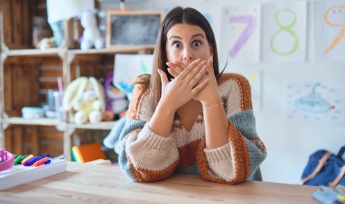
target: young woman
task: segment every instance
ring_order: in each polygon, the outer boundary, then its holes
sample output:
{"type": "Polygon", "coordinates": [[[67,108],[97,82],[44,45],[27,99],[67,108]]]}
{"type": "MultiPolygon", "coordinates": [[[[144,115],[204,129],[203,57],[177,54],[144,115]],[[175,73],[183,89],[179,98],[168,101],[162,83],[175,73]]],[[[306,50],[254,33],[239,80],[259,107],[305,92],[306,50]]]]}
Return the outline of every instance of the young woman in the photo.
{"type": "Polygon", "coordinates": [[[252,109],[250,86],[247,80],[243,76],[236,74],[223,74],[219,72],[218,57],[215,37],[211,27],[203,15],[195,9],[176,7],[168,13],[162,23],[154,54],[154,63],[151,76],[141,76],[132,95],[130,106],[127,115],[127,122],[121,134],[121,143],[119,163],[124,173],[134,181],[143,182],[152,182],[165,179],[175,173],[185,173],[199,175],[206,180],[221,183],[235,184],[251,178],[259,168],[259,166],[266,156],[266,148],[256,133],[255,120],[252,109]]]}

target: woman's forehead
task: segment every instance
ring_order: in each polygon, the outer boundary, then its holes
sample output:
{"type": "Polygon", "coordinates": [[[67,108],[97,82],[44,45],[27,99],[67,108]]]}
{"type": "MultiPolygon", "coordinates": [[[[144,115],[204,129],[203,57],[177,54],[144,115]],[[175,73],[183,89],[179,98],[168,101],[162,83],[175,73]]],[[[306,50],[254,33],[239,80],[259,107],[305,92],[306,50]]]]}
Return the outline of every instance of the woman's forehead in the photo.
{"type": "Polygon", "coordinates": [[[184,24],[177,24],[171,27],[167,34],[168,39],[173,36],[180,36],[178,37],[185,36],[193,36],[197,34],[201,34],[204,38],[205,37],[205,33],[202,28],[196,25],[188,24],[182,23],[184,24]]]}

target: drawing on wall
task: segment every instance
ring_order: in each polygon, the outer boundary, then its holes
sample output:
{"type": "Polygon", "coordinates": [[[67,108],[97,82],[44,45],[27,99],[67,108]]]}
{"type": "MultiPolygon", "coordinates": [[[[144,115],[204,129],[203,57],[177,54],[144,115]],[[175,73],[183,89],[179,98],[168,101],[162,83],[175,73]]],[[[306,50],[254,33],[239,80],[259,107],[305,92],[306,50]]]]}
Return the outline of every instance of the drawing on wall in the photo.
{"type": "Polygon", "coordinates": [[[259,4],[251,4],[244,6],[234,6],[224,7],[222,10],[222,23],[221,42],[220,46],[222,51],[220,56],[222,61],[230,60],[228,62],[236,61],[255,62],[259,62],[260,58],[260,30],[261,8],[259,4]]]}
{"type": "Polygon", "coordinates": [[[139,55],[123,54],[117,54],[115,56],[114,73],[113,82],[120,90],[125,92],[126,93],[132,93],[133,89],[134,89],[133,82],[135,81],[136,77],[142,74],[147,74],[151,73],[151,71],[153,60],[153,55],[143,55],[137,54],[139,55]]]}
{"type": "Polygon", "coordinates": [[[343,94],[345,91],[345,83],[312,82],[288,82],[286,89],[287,89],[285,105],[285,119],[292,122],[302,122],[314,124],[324,124],[341,125],[345,125],[345,116],[344,112],[345,108],[345,95],[343,94]]]}
{"type": "Polygon", "coordinates": [[[320,61],[336,61],[345,59],[345,2],[342,0],[330,0],[328,1],[320,1],[314,2],[314,19],[315,35],[314,39],[315,45],[315,60],[320,61]]]}
{"type": "Polygon", "coordinates": [[[307,2],[297,2],[295,3],[270,3],[263,6],[263,51],[263,60],[267,62],[271,61],[276,62],[299,61],[304,61],[306,57],[306,27],[307,2]]]}
{"type": "Polygon", "coordinates": [[[299,110],[310,112],[318,113],[327,112],[334,108],[334,106],[331,106],[328,101],[321,96],[320,93],[316,92],[316,88],[321,85],[319,84],[321,83],[317,83],[312,86],[312,91],[308,96],[304,96],[299,98],[295,101],[295,108],[299,110]]]}

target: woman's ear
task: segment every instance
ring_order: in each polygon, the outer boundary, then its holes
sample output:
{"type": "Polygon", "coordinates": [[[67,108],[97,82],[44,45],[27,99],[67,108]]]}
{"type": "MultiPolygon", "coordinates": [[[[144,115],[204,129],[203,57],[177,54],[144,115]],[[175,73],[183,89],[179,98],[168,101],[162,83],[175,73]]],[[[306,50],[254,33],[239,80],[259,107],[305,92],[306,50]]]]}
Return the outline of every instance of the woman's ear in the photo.
{"type": "Polygon", "coordinates": [[[213,56],[213,48],[214,47],[210,46],[210,55],[213,56]]]}

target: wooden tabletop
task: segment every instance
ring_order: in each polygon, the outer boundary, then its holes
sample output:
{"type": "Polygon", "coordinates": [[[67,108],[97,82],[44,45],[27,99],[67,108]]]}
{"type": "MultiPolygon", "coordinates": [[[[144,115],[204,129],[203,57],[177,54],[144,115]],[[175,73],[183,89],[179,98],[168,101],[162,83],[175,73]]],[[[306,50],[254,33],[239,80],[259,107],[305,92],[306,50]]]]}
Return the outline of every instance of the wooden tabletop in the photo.
{"type": "Polygon", "coordinates": [[[195,203],[199,204],[206,203],[256,203],[277,203],[281,204],[286,203],[301,203],[305,204],[318,202],[312,199],[311,195],[318,187],[274,183],[249,181],[235,185],[230,185],[220,184],[203,181],[200,177],[188,175],[176,175],[164,181],[152,183],[139,183],[133,182],[125,176],[117,166],[109,166],[90,164],[83,164],[72,162],[68,162],[67,172],[65,172],[0,192],[0,203],[58,203],[62,204],[73,203],[175,203],[195,203]]]}

